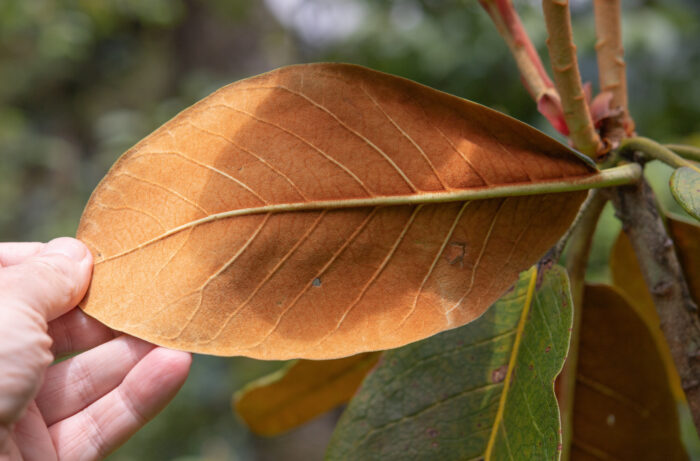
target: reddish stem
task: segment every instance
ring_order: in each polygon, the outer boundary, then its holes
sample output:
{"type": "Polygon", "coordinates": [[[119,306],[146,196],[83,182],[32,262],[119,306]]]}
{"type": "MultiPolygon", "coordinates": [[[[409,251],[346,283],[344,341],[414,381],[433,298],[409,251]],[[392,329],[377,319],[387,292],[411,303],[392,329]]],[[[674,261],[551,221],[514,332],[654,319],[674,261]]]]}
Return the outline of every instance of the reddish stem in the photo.
{"type": "Polygon", "coordinates": [[[535,48],[526,31],[518,14],[510,0],[479,0],[480,4],[489,14],[497,29],[509,48],[514,58],[522,76],[523,84],[537,104],[538,109],[556,129],[564,135],[568,136],[569,130],[565,121],[560,98],[535,48]]]}

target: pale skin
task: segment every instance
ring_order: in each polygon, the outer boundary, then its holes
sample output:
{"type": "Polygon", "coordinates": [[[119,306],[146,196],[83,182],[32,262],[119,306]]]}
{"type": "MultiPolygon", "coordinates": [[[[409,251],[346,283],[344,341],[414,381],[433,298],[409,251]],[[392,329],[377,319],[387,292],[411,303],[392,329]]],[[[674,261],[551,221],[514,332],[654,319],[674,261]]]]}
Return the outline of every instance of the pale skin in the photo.
{"type": "Polygon", "coordinates": [[[127,440],[170,401],[185,381],[191,362],[190,354],[158,347],[135,338],[117,333],[84,314],[76,306],[87,290],[92,271],[92,256],[83,244],[72,238],[60,238],[47,243],[0,243],[0,461],[98,460],[103,458],[127,440]],[[54,359],[74,352],[83,352],[67,360],[52,365],[54,359]]]}

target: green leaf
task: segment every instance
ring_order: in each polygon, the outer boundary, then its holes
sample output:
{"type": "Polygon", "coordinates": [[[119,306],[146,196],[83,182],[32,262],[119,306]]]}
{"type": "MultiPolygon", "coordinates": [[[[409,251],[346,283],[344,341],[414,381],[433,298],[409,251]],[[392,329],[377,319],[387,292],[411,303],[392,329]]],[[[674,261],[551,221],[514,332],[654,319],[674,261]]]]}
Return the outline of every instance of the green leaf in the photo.
{"type": "Polygon", "coordinates": [[[675,199],[683,208],[687,212],[696,219],[700,220],[700,173],[697,169],[685,166],[675,170],[670,179],[670,185],[671,191],[675,199]]]}
{"type": "Polygon", "coordinates": [[[331,440],[327,454],[327,459],[438,459],[442,460],[497,459],[559,459],[561,438],[558,408],[553,387],[554,379],[561,369],[568,350],[572,317],[570,293],[565,269],[555,266],[538,274],[534,268],[522,274],[515,286],[476,321],[466,326],[402,348],[385,353],[375,371],[368,376],[341,419],[331,440]]]}

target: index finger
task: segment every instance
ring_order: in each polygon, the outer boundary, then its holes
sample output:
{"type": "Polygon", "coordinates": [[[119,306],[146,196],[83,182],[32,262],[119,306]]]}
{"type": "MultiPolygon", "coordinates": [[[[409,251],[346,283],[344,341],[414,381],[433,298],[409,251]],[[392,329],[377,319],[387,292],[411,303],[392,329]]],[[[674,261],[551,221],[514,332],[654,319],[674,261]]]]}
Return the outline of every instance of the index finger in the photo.
{"type": "Polygon", "coordinates": [[[119,333],[112,330],[110,328],[84,313],[81,309],[76,307],[67,313],[53,320],[48,323],[48,333],[53,341],[51,348],[55,358],[76,352],[79,352],[90,349],[117,337],[119,333]]]}
{"type": "Polygon", "coordinates": [[[44,246],[46,244],[39,242],[8,242],[4,243],[0,243],[0,267],[5,267],[18,264],[29,258],[38,254],[44,246]]]}

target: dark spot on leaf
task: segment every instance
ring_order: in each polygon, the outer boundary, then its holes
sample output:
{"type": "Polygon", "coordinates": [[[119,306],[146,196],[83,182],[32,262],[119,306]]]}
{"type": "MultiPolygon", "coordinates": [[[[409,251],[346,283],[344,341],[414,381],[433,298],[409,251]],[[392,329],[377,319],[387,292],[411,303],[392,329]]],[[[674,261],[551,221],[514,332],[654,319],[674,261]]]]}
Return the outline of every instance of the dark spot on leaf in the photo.
{"type": "Polygon", "coordinates": [[[549,345],[545,348],[545,352],[547,353],[550,352],[551,348],[551,346],[549,345]]]}
{"type": "Polygon", "coordinates": [[[434,448],[438,447],[439,444],[437,443],[439,442],[433,441],[431,444],[432,447],[434,448]]]}
{"type": "Polygon", "coordinates": [[[538,268],[536,282],[536,289],[540,289],[541,285],[543,282],[545,274],[553,267],[555,261],[549,260],[541,262],[538,268]]]}
{"type": "Polygon", "coordinates": [[[494,383],[498,383],[502,382],[505,378],[507,371],[507,367],[508,366],[504,365],[492,371],[491,377],[491,381],[494,383]]]}
{"type": "Polygon", "coordinates": [[[433,438],[437,436],[439,432],[435,429],[433,428],[429,428],[431,429],[428,429],[427,433],[430,438],[433,438]]]}
{"type": "Polygon", "coordinates": [[[529,369],[532,370],[534,369],[534,365],[533,363],[529,363],[528,366],[529,369]]]}
{"type": "Polygon", "coordinates": [[[317,287],[321,286],[321,282],[320,278],[315,278],[312,282],[312,286],[317,287]]]}
{"type": "Polygon", "coordinates": [[[561,443],[557,445],[557,451],[562,451],[563,446],[562,445],[561,443]]]}
{"type": "Polygon", "coordinates": [[[612,426],[616,423],[615,422],[616,419],[614,414],[609,414],[606,419],[606,423],[608,426],[612,426]]]}
{"type": "Polygon", "coordinates": [[[463,242],[450,242],[446,249],[444,251],[444,255],[446,259],[450,265],[454,265],[459,264],[459,268],[463,268],[463,263],[466,252],[466,244],[463,242]]]}

